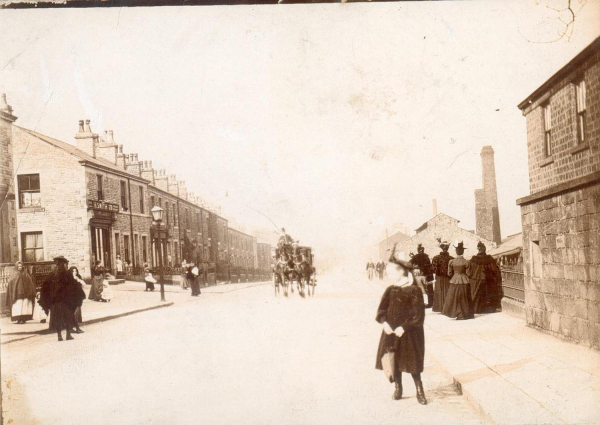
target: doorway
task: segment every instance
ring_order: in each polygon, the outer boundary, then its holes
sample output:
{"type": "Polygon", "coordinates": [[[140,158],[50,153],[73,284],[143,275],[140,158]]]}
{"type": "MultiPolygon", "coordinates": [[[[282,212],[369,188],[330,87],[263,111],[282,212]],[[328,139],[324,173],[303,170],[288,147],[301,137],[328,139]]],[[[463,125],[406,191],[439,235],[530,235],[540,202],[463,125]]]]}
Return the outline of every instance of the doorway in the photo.
{"type": "Polygon", "coordinates": [[[111,244],[110,232],[108,228],[93,227],[91,228],[92,240],[92,252],[94,261],[101,261],[104,267],[108,270],[112,270],[111,253],[110,242],[111,244]]]}

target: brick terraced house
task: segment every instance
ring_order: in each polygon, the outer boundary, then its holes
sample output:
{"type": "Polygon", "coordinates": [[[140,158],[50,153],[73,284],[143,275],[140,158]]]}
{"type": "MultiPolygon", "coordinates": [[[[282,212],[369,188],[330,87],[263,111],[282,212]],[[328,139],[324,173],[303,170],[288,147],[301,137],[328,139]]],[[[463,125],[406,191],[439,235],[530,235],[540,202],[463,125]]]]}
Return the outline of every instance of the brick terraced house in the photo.
{"type": "Polygon", "coordinates": [[[600,37],[599,37],[518,105],[526,119],[530,194],[516,201],[521,208],[523,235],[523,258],[525,278],[525,307],[527,325],[600,349],[600,37]]]}

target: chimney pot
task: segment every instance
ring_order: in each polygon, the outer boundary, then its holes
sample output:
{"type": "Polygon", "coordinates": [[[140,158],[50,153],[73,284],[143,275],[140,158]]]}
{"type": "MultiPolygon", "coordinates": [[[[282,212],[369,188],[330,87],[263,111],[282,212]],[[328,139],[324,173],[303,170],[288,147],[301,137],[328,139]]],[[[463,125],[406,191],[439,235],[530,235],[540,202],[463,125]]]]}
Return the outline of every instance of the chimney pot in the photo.
{"type": "Polygon", "coordinates": [[[90,125],[90,120],[88,119],[89,120],[85,120],[85,132],[91,133],[92,131],[90,125]]]}
{"type": "Polygon", "coordinates": [[[79,133],[83,133],[84,131],[84,120],[79,120],[79,133]]]}

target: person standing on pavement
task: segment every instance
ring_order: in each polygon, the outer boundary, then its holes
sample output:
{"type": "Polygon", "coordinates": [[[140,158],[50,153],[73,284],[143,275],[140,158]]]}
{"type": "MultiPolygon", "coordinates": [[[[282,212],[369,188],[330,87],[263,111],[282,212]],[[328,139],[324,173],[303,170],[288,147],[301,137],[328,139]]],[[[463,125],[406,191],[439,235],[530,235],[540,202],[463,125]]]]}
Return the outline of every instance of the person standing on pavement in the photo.
{"type": "Polygon", "coordinates": [[[470,269],[469,273],[471,296],[473,301],[474,313],[492,313],[501,308],[501,301],[503,297],[502,280],[501,272],[494,258],[486,253],[486,246],[480,241],[477,245],[478,251],[477,255],[472,257],[470,261],[470,269]]]}
{"type": "Polygon", "coordinates": [[[397,266],[392,273],[397,274],[395,283],[389,286],[383,294],[376,316],[376,320],[383,325],[376,360],[376,369],[383,370],[384,357],[387,353],[387,361],[391,361],[392,374],[395,385],[395,390],[392,396],[393,400],[400,400],[403,394],[402,379],[402,372],[410,373],[415,384],[418,402],[423,405],[427,404],[421,377],[424,367],[425,342],[423,325],[425,316],[425,308],[423,298],[423,291],[415,285],[412,273],[413,266],[409,263],[395,258],[395,246],[389,261],[397,266]]]}
{"type": "Polygon", "coordinates": [[[78,303],[80,289],[73,278],[69,273],[67,269],[68,265],[68,260],[62,256],[54,257],[56,267],[42,285],[41,293],[39,304],[44,310],[47,315],[50,311],[50,329],[56,330],[58,337],[58,341],[63,341],[62,334],[62,329],[66,330],[66,340],[74,340],[70,330],[75,326],[73,313],[78,303]]]}
{"type": "Polygon", "coordinates": [[[470,269],[470,262],[463,257],[464,251],[464,247],[463,242],[457,242],[455,248],[457,258],[450,260],[448,267],[448,275],[451,279],[450,280],[448,289],[442,312],[446,316],[460,320],[473,319],[474,315],[468,276],[470,269]]]}
{"type": "Polygon", "coordinates": [[[34,305],[36,294],[36,289],[32,279],[22,262],[18,261],[15,266],[13,273],[9,280],[6,295],[6,307],[10,309],[11,321],[19,324],[23,324],[27,321],[33,319],[34,305]]]}
{"type": "Polygon", "coordinates": [[[431,263],[429,257],[425,252],[425,250],[422,244],[418,244],[417,250],[417,254],[412,256],[410,262],[414,268],[419,270],[416,274],[424,277],[424,285],[426,290],[427,298],[427,303],[426,308],[431,308],[434,302],[433,273],[431,263]]]}
{"type": "Polygon", "coordinates": [[[144,280],[146,284],[146,288],[145,291],[154,291],[155,289],[154,284],[157,283],[156,279],[153,277],[152,272],[150,268],[148,263],[144,263],[144,270],[145,276],[144,280]]]}
{"type": "Polygon", "coordinates": [[[188,279],[190,284],[191,290],[191,296],[198,296],[201,294],[200,287],[198,280],[198,276],[199,272],[198,268],[192,262],[187,269],[186,275],[186,279],[188,279]]]}
{"type": "Polygon", "coordinates": [[[189,276],[191,275],[191,269],[193,266],[193,262],[185,262],[185,259],[184,262],[183,271],[184,273],[184,277],[181,282],[181,288],[185,290],[189,289],[192,285],[192,281],[189,276]]]}
{"type": "Polygon", "coordinates": [[[79,273],[78,268],[74,266],[69,268],[68,273],[72,275],[76,286],[78,286],[78,295],[77,300],[76,307],[73,311],[73,320],[75,328],[74,333],[83,333],[84,331],[80,328],[79,324],[83,322],[81,309],[83,301],[86,297],[83,287],[84,287],[85,283],[79,273]]]}
{"type": "Polygon", "coordinates": [[[106,270],[102,267],[102,263],[100,261],[96,261],[95,266],[92,270],[92,285],[89,294],[88,299],[95,301],[102,301],[102,297],[103,283],[106,270]]]}
{"type": "Polygon", "coordinates": [[[123,263],[121,259],[120,255],[117,255],[116,260],[116,264],[117,276],[121,276],[123,273],[123,263]]]}
{"type": "Polygon", "coordinates": [[[433,271],[435,274],[435,280],[434,301],[432,311],[437,312],[441,312],[443,308],[447,293],[450,279],[448,275],[448,267],[450,260],[454,259],[448,252],[450,244],[447,241],[439,239],[441,252],[433,258],[432,263],[433,271]]]}

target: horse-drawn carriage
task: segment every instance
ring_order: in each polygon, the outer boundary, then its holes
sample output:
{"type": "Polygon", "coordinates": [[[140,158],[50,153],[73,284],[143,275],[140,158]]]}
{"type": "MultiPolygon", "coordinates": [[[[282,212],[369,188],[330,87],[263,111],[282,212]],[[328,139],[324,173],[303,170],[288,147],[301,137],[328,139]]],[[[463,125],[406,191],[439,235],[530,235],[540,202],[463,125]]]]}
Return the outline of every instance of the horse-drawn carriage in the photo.
{"type": "Polygon", "coordinates": [[[296,243],[289,243],[289,241],[282,239],[273,254],[275,264],[273,270],[273,280],[275,295],[278,295],[282,288],[284,296],[288,297],[288,290],[294,292],[293,284],[296,283],[296,287],[300,296],[304,297],[307,292],[309,296],[313,296],[316,284],[316,271],[314,265],[314,255],[311,247],[301,246],[296,243]]]}

